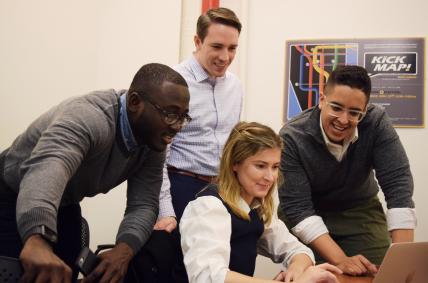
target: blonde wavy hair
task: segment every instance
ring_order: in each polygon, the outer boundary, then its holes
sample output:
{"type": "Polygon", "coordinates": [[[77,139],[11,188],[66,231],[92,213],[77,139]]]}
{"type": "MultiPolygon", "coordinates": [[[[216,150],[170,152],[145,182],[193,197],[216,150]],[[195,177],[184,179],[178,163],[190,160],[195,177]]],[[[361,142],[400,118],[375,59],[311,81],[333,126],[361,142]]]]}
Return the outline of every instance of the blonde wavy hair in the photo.
{"type": "MultiPolygon", "coordinates": [[[[241,186],[233,169],[233,166],[242,162],[246,159],[265,149],[282,149],[283,145],[281,139],[271,128],[256,122],[239,122],[233,129],[224,147],[221,159],[218,180],[219,194],[223,200],[227,203],[234,214],[246,220],[250,220],[249,216],[246,212],[239,208],[238,204],[240,199],[241,186]]],[[[273,184],[258,210],[258,214],[262,218],[265,225],[269,225],[272,219],[274,208],[273,194],[277,185],[278,179],[273,184]]]]}

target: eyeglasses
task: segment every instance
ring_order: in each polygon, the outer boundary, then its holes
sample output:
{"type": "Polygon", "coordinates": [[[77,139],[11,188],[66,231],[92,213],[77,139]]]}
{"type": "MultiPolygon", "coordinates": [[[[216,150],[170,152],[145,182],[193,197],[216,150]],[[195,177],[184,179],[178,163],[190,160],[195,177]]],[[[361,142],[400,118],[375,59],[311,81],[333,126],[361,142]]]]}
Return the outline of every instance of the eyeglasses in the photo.
{"type": "Polygon", "coordinates": [[[366,112],[356,110],[348,109],[345,108],[333,102],[328,102],[326,98],[326,104],[329,106],[330,110],[328,113],[329,115],[337,118],[341,116],[344,112],[347,112],[347,118],[349,121],[358,123],[359,122],[363,119],[366,113],[366,112]]]}
{"type": "Polygon", "coordinates": [[[170,112],[166,110],[146,97],[144,99],[152,105],[155,109],[159,111],[159,113],[163,116],[164,120],[164,122],[168,125],[173,125],[177,123],[182,127],[183,127],[189,123],[192,119],[187,113],[180,115],[176,113],[170,112]]]}

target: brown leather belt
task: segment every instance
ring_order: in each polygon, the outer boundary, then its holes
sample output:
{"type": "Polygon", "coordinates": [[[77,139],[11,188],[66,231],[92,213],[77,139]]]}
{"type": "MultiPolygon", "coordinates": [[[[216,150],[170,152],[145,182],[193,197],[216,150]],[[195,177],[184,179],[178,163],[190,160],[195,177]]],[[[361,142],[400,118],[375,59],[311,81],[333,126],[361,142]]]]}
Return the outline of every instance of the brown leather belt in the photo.
{"type": "Polygon", "coordinates": [[[196,179],[201,180],[208,183],[217,183],[217,176],[210,176],[197,174],[189,171],[176,168],[177,167],[168,166],[167,168],[169,172],[170,172],[186,176],[192,177],[196,179]]]}

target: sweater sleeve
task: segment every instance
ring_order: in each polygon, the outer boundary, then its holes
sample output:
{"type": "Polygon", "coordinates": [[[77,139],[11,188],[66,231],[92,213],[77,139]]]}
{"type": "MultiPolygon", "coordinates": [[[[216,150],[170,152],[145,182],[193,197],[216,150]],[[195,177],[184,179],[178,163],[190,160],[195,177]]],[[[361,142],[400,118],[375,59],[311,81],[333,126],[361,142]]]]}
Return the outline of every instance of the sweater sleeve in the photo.
{"type": "Polygon", "coordinates": [[[90,105],[82,103],[71,103],[66,109],[55,114],[55,117],[50,117],[48,126],[43,125],[43,121],[37,120],[25,132],[25,139],[30,140],[38,137],[37,142],[30,155],[22,164],[20,170],[22,176],[17,202],[17,224],[20,235],[24,242],[33,233],[37,226],[44,225],[56,234],[57,228],[56,221],[57,213],[65,187],[90,149],[95,146],[102,146],[100,141],[106,140],[102,137],[110,134],[109,130],[102,115],[92,109],[90,105]]]}
{"type": "Polygon", "coordinates": [[[387,218],[388,226],[388,230],[401,229],[415,229],[417,221],[412,198],[413,192],[413,180],[408,159],[398,135],[392,125],[386,113],[383,110],[375,130],[377,134],[374,142],[373,157],[374,168],[378,182],[384,194],[388,209],[387,218]]]}
{"type": "Polygon", "coordinates": [[[313,206],[311,190],[311,186],[307,175],[299,156],[299,146],[295,140],[287,132],[287,128],[280,133],[284,143],[284,148],[282,152],[280,168],[284,179],[284,181],[279,188],[279,192],[278,192],[280,201],[279,210],[279,215],[285,216],[285,222],[289,228],[293,227],[306,218],[315,215],[315,211],[313,206]]]}
{"type": "Polygon", "coordinates": [[[125,215],[120,225],[116,240],[116,243],[125,242],[132,248],[135,253],[141,248],[148,239],[152,231],[159,212],[159,196],[162,179],[163,166],[165,161],[165,152],[157,152],[149,149],[145,155],[145,159],[138,172],[128,179],[127,200],[125,215]]]}
{"type": "Polygon", "coordinates": [[[386,200],[388,209],[397,208],[414,208],[414,203],[412,199],[413,191],[413,179],[410,170],[409,162],[404,149],[398,136],[385,112],[383,111],[375,130],[376,138],[374,142],[373,155],[373,161],[376,177],[383,192],[386,200]]]}

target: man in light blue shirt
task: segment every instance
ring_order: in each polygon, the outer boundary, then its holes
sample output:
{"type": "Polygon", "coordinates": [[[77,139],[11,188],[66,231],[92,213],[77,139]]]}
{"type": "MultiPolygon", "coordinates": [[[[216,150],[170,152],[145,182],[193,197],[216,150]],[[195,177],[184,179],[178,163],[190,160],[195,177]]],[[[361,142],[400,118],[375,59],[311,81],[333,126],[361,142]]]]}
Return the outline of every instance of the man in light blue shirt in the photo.
{"type": "Polygon", "coordinates": [[[197,27],[197,34],[194,38],[196,50],[190,58],[179,64],[175,68],[185,79],[188,84],[191,97],[189,109],[192,120],[174,139],[169,149],[169,153],[166,164],[168,168],[164,170],[164,179],[160,199],[160,210],[159,219],[155,229],[171,231],[176,227],[175,215],[179,221],[186,204],[195,198],[195,194],[201,189],[216,178],[221,152],[232,128],[239,121],[242,108],[243,90],[239,79],[227,70],[233,60],[236,53],[241,25],[233,11],[225,8],[210,9],[206,14],[199,16],[197,27]]]}
{"type": "MultiPolygon", "coordinates": [[[[192,120],[184,129],[182,133],[174,138],[168,152],[160,198],[160,208],[158,220],[155,226],[155,230],[163,230],[170,232],[175,229],[188,202],[195,199],[195,195],[204,187],[216,179],[221,152],[230,132],[235,124],[239,122],[242,108],[243,90],[240,82],[235,75],[227,71],[235,56],[238,45],[238,40],[241,29],[241,23],[233,11],[225,8],[217,8],[208,11],[199,17],[197,25],[197,33],[194,38],[196,49],[191,57],[174,68],[186,79],[191,97],[189,107],[192,120]]],[[[186,282],[187,278],[182,261],[179,257],[175,274],[173,278],[174,282],[186,282]]],[[[177,241],[177,252],[181,253],[179,241],[177,241]]]]}

